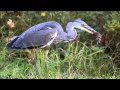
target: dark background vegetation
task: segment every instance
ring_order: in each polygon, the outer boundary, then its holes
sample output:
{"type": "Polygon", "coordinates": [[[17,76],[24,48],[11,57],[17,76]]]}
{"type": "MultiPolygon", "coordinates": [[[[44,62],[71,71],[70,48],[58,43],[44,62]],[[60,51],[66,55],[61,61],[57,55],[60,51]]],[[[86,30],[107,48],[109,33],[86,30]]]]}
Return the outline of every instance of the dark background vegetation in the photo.
{"type": "MultiPolygon", "coordinates": [[[[108,55],[112,58],[113,65],[115,65],[119,70],[120,64],[120,12],[118,11],[0,11],[0,51],[4,50],[3,49],[9,41],[8,39],[13,36],[15,35],[19,35],[24,31],[34,25],[40,23],[48,21],[56,21],[60,23],[63,26],[64,30],[67,23],[68,22],[75,19],[80,18],[86,22],[89,25],[102,34],[102,40],[99,46],[102,47],[104,47],[104,51],[103,54],[108,55]],[[13,28],[7,25],[7,22],[11,19],[14,26],[13,28]]],[[[85,43],[86,46],[89,47],[96,45],[94,39],[94,37],[84,32],[79,35],[81,36],[76,38],[75,42],[81,41],[79,42],[85,43]]],[[[2,52],[0,52],[1,56],[2,54],[2,52]]],[[[104,62],[103,59],[102,62],[104,62]]],[[[82,47],[81,44],[80,46],[82,47]]]]}

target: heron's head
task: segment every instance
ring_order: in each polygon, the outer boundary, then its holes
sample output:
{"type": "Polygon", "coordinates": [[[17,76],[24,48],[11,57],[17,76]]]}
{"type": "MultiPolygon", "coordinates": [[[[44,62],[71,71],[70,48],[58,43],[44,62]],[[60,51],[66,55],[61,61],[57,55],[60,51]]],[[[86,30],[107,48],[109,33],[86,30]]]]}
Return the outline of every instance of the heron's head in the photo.
{"type": "Polygon", "coordinates": [[[91,34],[97,33],[98,32],[89,26],[89,25],[79,18],[77,19],[76,19],[72,22],[74,27],[74,29],[79,29],[87,32],[91,34]]]}
{"type": "Polygon", "coordinates": [[[97,39],[99,43],[101,40],[101,34],[95,30],[82,20],[79,18],[77,19],[76,19],[70,22],[69,25],[70,26],[74,29],[72,30],[77,30],[75,29],[80,30],[82,30],[94,35],[96,35],[96,39],[97,39]]]}

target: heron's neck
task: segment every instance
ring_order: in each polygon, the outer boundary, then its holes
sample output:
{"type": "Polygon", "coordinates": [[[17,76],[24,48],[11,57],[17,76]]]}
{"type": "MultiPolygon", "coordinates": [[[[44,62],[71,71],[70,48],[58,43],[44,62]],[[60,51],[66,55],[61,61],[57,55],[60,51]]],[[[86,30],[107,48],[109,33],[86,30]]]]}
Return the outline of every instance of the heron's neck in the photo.
{"type": "Polygon", "coordinates": [[[48,23],[52,25],[51,26],[55,27],[55,29],[56,27],[60,36],[58,36],[65,40],[67,41],[68,40],[67,37],[67,33],[65,32],[64,31],[62,27],[59,23],[52,21],[48,23]]]}
{"type": "Polygon", "coordinates": [[[77,35],[77,31],[73,28],[76,27],[70,24],[67,24],[66,29],[68,39],[71,41],[75,39],[77,35]]]}
{"type": "Polygon", "coordinates": [[[76,37],[77,36],[77,32],[74,30],[74,26],[69,23],[67,24],[67,26],[66,26],[66,32],[65,33],[62,27],[60,24],[54,21],[50,21],[42,24],[41,26],[46,26],[47,23],[47,26],[54,27],[57,28],[59,34],[58,35],[60,39],[60,37],[65,40],[64,41],[71,41],[71,40],[74,40],[76,37]],[[60,35],[60,36],[59,35],[60,35]]]}

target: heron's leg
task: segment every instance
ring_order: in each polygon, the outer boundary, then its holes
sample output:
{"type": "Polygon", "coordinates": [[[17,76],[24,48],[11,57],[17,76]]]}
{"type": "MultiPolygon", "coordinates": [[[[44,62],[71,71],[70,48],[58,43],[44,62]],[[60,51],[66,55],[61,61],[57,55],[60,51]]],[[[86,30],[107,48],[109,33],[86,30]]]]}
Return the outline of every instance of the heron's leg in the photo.
{"type": "Polygon", "coordinates": [[[35,49],[34,52],[33,62],[32,62],[35,67],[37,71],[38,75],[40,75],[40,73],[37,61],[37,54],[35,49]]]}
{"type": "Polygon", "coordinates": [[[49,49],[46,49],[45,51],[44,58],[45,67],[47,70],[47,61],[48,57],[49,49]]]}

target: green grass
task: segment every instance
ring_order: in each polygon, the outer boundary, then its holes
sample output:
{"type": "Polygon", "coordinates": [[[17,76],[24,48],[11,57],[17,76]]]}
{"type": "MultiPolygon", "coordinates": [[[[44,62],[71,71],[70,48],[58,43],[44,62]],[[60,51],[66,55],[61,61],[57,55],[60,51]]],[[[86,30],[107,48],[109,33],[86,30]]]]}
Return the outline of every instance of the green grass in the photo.
{"type": "Polygon", "coordinates": [[[116,11],[110,11],[106,12],[102,11],[67,11],[45,11],[46,15],[45,17],[41,16],[42,11],[23,11],[25,12],[20,11],[11,13],[7,13],[6,11],[1,11],[0,14],[1,21],[0,25],[0,78],[3,79],[10,79],[14,78],[27,79],[59,79],[57,78],[64,79],[87,79],[91,78],[104,79],[120,79],[120,72],[119,70],[113,62],[115,60],[119,61],[120,57],[119,52],[120,52],[119,45],[120,47],[119,40],[119,33],[114,31],[119,31],[120,27],[119,28],[120,20],[119,15],[120,17],[120,12],[116,11]],[[5,46],[6,46],[7,41],[5,41],[5,38],[10,36],[19,35],[24,31],[30,27],[34,25],[42,22],[49,21],[53,20],[58,22],[63,26],[64,30],[67,23],[67,22],[78,18],[80,18],[84,20],[89,25],[102,34],[106,33],[106,34],[110,33],[111,37],[108,37],[104,38],[106,43],[105,43],[104,47],[100,46],[97,46],[93,44],[93,37],[92,40],[90,35],[83,32],[78,33],[78,37],[81,39],[78,39],[74,42],[63,44],[59,44],[54,47],[51,48],[48,57],[48,68],[47,72],[45,69],[44,60],[44,50],[42,50],[38,53],[37,57],[40,70],[40,75],[39,77],[34,66],[33,65],[28,63],[27,60],[28,60],[27,55],[21,55],[25,52],[18,51],[14,51],[14,52],[6,50],[5,46]],[[6,24],[9,19],[15,20],[15,28],[11,29],[11,30],[6,26],[6,24]],[[64,58],[61,58],[60,55],[61,52],[57,49],[61,47],[64,49],[64,58]],[[108,46],[114,50],[110,51],[108,50],[105,54],[105,48],[108,46]],[[12,30],[14,32],[10,33],[10,31],[12,30]],[[114,56],[114,58],[111,57],[114,56]]]}
{"type": "Polygon", "coordinates": [[[60,58],[59,54],[59,50],[54,48],[51,48],[48,56],[48,67],[47,71],[45,70],[44,59],[43,61],[44,55],[44,50],[41,50],[39,54],[38,52],[38,61],[40,68],[40,76],[38,76],[38,75],[35,68],[32,64],[27,63],[27,58],[19,56],[20,57],[13,57],[14,52],[9,52],[4,48],[1,50],[0,55],[0,59],[1,65],[5,62],[6,62],[5,66],[1,69],[0,70],[0,78],[3,79],[10,79],[14,78],[25,79],[88,79],[95,78],[100,79],[104,78],[105,79],[109,78],[113,79],[116,78],[120,78],[119,71],[115,66],[113,63],[113,59],[108,55],[104,53],[104,49],[103,47],[99,47],[94,45],[89,47],[84,44],[86,43],[77,42],[76,44],[73,42],[65,44],[64,45],[65,58],[63,59],[60,58]]]}

